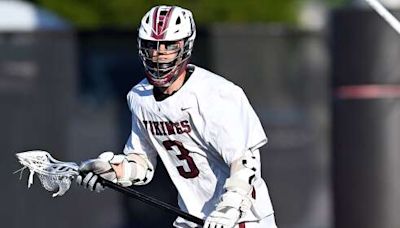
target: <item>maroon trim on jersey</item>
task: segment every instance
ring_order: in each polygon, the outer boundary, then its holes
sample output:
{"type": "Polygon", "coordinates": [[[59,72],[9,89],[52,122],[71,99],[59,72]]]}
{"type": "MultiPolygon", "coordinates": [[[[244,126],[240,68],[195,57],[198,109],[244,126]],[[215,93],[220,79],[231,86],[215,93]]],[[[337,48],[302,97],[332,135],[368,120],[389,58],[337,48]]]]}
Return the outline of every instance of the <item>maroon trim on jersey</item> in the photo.
{"type": "Polygon", "coordinates": [[[239,224],[239,228],[245,228],[245,223],[243,222],[239,224]]]}
{"type": "Polygon", "coordinates": [[[153,29],[152,34],[151,36],[155,39],[164,39],[165,37],[166,28],[168,27],[169,21],[171,17],[174,7],[171,7],[168,11],[166,15],[160,15],[159,12],[159,7],[157,7],[154,12],[153,15],[153,29]],[[159,21],[159,23],[157,23],[157,18],[159,21]]]}

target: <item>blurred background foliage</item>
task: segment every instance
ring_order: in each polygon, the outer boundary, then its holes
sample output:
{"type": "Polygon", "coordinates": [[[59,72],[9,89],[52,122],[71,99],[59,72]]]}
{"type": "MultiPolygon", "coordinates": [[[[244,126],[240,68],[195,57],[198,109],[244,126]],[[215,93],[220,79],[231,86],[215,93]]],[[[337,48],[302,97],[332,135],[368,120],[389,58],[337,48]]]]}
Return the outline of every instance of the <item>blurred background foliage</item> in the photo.
{"type": "MultiPolygon", "coordinates": [[[[31,0],[31,1],[55,12],[70,21],[79,28],[93,28],[106,27],[129,28],[134,28],[138,25],[141,18],[152,6],[160,4],[177,5],[187,8],[195,12],[196,21],[198,25],[205,25],[218,22],[253,23],[272,22],[279,23],[296,24],[297,20],[297,14],[302,4],[313,0],[217,0],[177,0],[173,1],[149,0],[68,0],[31,0]]],[[[327,3],[334,6],[338,6],[349,0],[314,0],[327,3]]]]}
{"type": "Polygon", "coordinates": [[[327,0],[328,5],[332,7],[339,7],[348,5],[352,2],[357,1],[355,0],[327,0]]]}

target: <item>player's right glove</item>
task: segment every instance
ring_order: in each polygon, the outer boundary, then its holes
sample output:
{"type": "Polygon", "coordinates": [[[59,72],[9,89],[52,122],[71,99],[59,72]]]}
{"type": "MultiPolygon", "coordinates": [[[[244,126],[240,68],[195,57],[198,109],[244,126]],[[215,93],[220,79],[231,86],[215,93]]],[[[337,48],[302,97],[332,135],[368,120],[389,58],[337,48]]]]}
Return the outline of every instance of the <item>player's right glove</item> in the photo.
{"type": "MultiPolygon", "coordinates": [[[[100,154],[98,158],[89,160],[82,162],[81,166],[79,167],[80,175],[77,176],[76,181],[78,185],[82,185],[83,187],[92,191],[100,192],[105,189],[103,185],[99,182],[99,177],[103,178],[112,182],[117,183],[123,186],[129,186],[133,183],[127,178],[123,178],[129,176],[129,174],[124,174],[123,177],[117,178],[117,174],[114,169],[112,165],[118,165],[122,163],[123,167],[128,167],[126,158],[125,155],[115,155],[111,152],[105,152],[100,154]]],[[[129,168],[124,170],[125,172],[129,172],[130,170],[129,168]]]]}
{"type": "Polygon", "coordinates": [[[204,225],[204,228],[221,228],[219,227],[228,228],[234,228],[238,221],[245,213],[245,212],[249,210],[251,206],[251,200],[249,196],[241,194],[237,192],[232,191],[228,191],[222,195],[222,201],[218,204],[216,208],[207,218],[204,225]]]}

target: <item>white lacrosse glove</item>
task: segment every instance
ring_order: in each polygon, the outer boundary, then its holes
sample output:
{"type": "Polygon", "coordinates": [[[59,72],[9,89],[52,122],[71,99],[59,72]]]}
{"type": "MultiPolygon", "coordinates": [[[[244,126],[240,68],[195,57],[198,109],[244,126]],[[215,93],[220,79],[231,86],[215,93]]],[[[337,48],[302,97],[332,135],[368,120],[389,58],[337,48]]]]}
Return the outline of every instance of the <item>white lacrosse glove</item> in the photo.
{"type": "Polygon", "coordinates": [[[251,200],[249,196],[241,194],[237,192],[232,191],[228,191],[222,195],[222,200],[218,204],[216,208],[207,218],[204,225],[204,228],[234,228],[238,221],[245,213],[245,212],[249,210],[251,206],[251,200]]]}
{"type": "Polygon", "coordinates": [[[81,166],[79,167],[80,175],[77,176],[76,180],[77,184],[81,185],[91,191],[101,192],[106,188],[98,181],[99,177],[119,184],[123,186],[129,186],[133,184],[129,179],[130,174],[131,170],[125,155],[120,154],[115,156],[113,152],[105,152],[100,154],[98,158],[89,160],[82,162],[81,166]],[[124,173],[122,177],[118,178],[116,173],[112,166],[113,164],[117,165],[122,163],[124,173]]]}

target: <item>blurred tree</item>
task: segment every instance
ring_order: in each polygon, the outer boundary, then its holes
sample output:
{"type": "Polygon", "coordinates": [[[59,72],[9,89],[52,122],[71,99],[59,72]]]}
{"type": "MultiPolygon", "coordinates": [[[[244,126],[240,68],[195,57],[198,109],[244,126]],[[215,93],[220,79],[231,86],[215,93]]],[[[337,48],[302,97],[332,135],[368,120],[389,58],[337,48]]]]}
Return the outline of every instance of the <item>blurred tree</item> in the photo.
{"type": "Polygon", "coordinates": [[[329,5],[335,7],[340,7],[345,6],[350,4],[353,0],[328,0],[329,5]]]}
{"type": "Polygon", "coordinates": [[[139,23],[142,16],[147,11],[154,5],[163,4],[178,5],[189,9],[193,11],[196,22],[201,25],[217,22],[237,22],[241,23],[256,22],[271,22],[296,23],[296,13],[297,5],[301,0],[249,0],[245,1],[241,0],[178,0],[174,1],[148,0],[46,0],[31,0],[31,1],[55,12],[74,23],[77,27],[84,28],[112,27],[131,28],[136,27],[139,23]]]}

